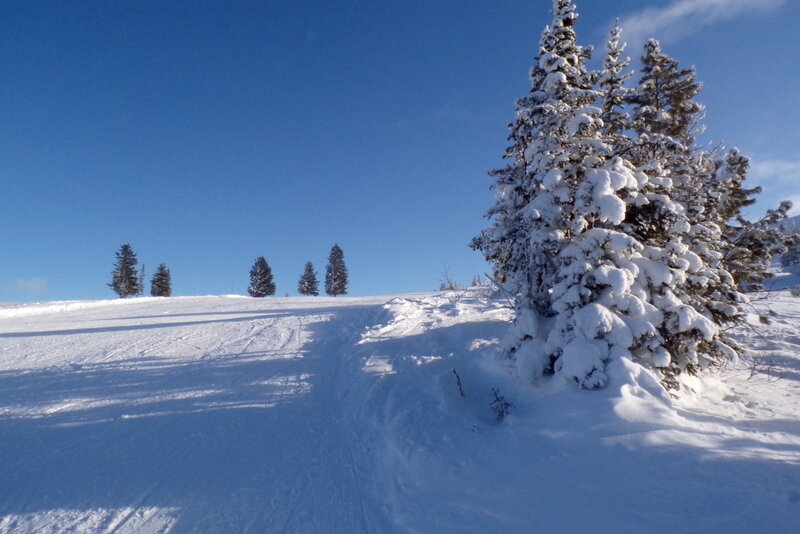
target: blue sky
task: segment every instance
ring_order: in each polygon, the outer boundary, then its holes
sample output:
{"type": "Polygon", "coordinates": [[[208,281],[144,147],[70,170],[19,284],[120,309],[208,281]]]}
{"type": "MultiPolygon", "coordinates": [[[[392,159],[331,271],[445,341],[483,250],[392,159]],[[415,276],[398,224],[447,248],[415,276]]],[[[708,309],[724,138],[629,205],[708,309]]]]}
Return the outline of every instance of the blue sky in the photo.
{"type": "MultiPolygon", "coordinates": [[[[483,214],[493,201],[486,172],[500,165],[515,99],[528,92],[527,74],[543,26],[550,21],[550,0],[455,1],[387,0],[383,2],[275,0],[265,1],[2,2],[0,14],[0,301],[113,298],[107,285],[118,246],[130,242],[150,276],[158,263],[165,262],[172,270],[175,295],[245,293],[253,260],[263,254],[274,270],[279,295],[294,294],[305,261],[313,261],[321,279],[332,243],[342,246],[350,273],[352,296],[435,290],[446,271],[462,284],[488,268],[466,243],[486,225],[483,214]]],[[[600,46],[615,18],[622,18],[633,59],[649,34],[661,39],[665,51],[685,65],[695,64],[704,87],[699,100],[707,106],[705,142],[737,146],[752,159],[751,182],[764,185],[760,211],[787,197],[800,201],[800,168],[797,46],[800,8],[796,0],[609,0],[601,2],[582,0],[577,30],[582,44],[600,46]]]]}

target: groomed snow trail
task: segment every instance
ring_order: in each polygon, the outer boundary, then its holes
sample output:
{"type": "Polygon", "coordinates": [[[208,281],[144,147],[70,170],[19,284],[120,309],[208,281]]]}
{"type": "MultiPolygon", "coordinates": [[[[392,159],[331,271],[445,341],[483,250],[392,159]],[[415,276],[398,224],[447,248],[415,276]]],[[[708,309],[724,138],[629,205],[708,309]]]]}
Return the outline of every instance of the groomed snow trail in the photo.
{"type": "Polygon", "coordinates": [[[212,297],[198,298],[147,299],[0,309],[0,392],[0,450],[3,459],[0,474],[0,532],[95,532],[99,533],[198,532],[381,532],[387,529],[366,488],[365,463],[370,454],[360,422],[347,402],[351,387],[361,370],[361,358],[353,351],[363,328],[382,317],[382,299],[261,299],[212,297]]]}
{"type": "Polygon", "coordinates": [[[551,378],[532,385],[499,361],[497,348],[510,314],[504,304],[470,292],[353,299],[206,297],[58,303],[0,306],[0,533],[422,533],[619,533],[749,534],[753,532],[800,532],[800,300],[780,291],[757,303],[762,313],[773,310],[771,325],[739,330],[747,358],[700,380],[687,379],[677,397],[667,395],[650,372],[622,358],[608,365],[609,385],[600,391],[585,391],[551,378]],[[490,408],[494,389],[514,404],[501,423],[490,408]]]}

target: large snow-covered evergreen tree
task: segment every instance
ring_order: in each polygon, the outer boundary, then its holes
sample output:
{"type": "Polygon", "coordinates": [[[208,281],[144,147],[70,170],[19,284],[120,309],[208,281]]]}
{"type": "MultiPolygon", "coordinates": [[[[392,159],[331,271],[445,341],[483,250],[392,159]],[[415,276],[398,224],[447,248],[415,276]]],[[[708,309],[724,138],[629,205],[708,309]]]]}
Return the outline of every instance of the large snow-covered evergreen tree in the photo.
{"type": "Polygon", "coordinates": [[[170,271],[164,263],[158,264],[158,266],[151,280],[151,296],[158,297],[166,297],[171,296],[172,292],[171,283],[171,275],[170,271]]]}
{"type": "Polygon", "coordinates": [[[659,260],[680,271],[678,282],[671,287],[675,301],[662,301],[661,309],[666,318],[660,329],[670,354],[669,364],[660,367],[668,382],[674,382],[671,377],[685,371],[692,372],[737,357],[737,345],[725,333],[726,327],[739,321],[742,317],[740,307],[743,299],[723,262],[722,217],[715,207],[719,192],[713,155],[700,150],[695,144],[695,135],[702,130],[699,123],[704,107],[694,100],[702,85],[696,81],[694,68],[680,68],[677,61],[664,54],[658,41],[651,39],[645,46],[642,58],[642,76],[638,86],[628,99],[633,106],[633,129],[636,134],[631,156],[637,167],[651,177],[648,203],[640,204],[628,216],[631,233],[639,235],[645,244],[661,248],[664,252],[658,255],[659,260]]]}
{"type": "Polygon", "coordinates": [[[253,266],[250,271],[250,277],[251,283],[248,289],[248,293],[254,297],[262,297],[274,295],[276,291],[276,287],[273,281],[273,277],[272,270],[263,256],[259,256],[255,261],[253,266]]]}
{"type": "Polygon", "coordinates": [[[325,285],[326,293],[331,296],[335,296],[347,294],[348,276],[347,268],[345,264],[343,250],[335,243],[331,249],[328,260],[326,271],[325,285]]]}
{"type": "MultiPolygon", "coordinates": [[[[705,263],[703,272],[688,279],[695,291],[705,299],[708,312],[714,314],[720,324],[735,322],[739,319],[738,309],[742,296],[737,292],[746,288],[755,289],[761,286],[758,281],[768,276],[766,268],[772,256],[781,250],[781,246],[763,231],[767,226],[749,222],[741,216],[741,209],[756,201],[750,197],[760,192],[760,188],[745,188],[744,182],[748,161],[734,149],[721,160],[716,154],[700,150],[695,144],[694,135],[702,130],[698,124],[704,108],[694,100],[701,88],[693,68],[680,69],[676,61],[664,54],[655,39],[647,43],[642,61],[642,78],[636,91],[628,100],[634,105],[634,129],[637,133],[638,163],[646,165],[656,159],[672,183],[671,195],[681,203],[691,229],[685,239],[690,249],[697,253],[705,263]],[[760,238],[769,239],[777,246],[761,248],[762,262],[747,258],[742,245],[749,241],[752,246],[760,238]]],[[[767,218],[780,218],[781,207],[771,211],[767,218]]]]}
{"type": "Polygon", "coordinates": [[[569,0],[554,0],[553,23],[544,30],[531,75],[532,88],[528,96],[518,101],[517,120],[511,125],[511,145],[505,156],[513,161],[507,168],[494,172],[497,201],[489,213],[494,223],[473,242],[495,266],[515,302],[515,323],[505,343],[509,355],[530,379],[551,371],[578,382],[583,387],[599,387],[606,382],[604,367],[607,360],[626,355],[664,357],[655,325],[661,319],[644,289],[652,273],[659,281],[662,273],[640,268],[642,245],[621,231],[628,204],[634,202],[648,177],[636,171],[630,162],[614,154],[613,145],[620,131],[604,136],[600,108],[593,106],[602,95],[591,87],[594,76],[585,66],[587,52],[577,44],[574,27],[578,12],[569,0]]]}
{"type": "Polygon", "coordinates": [[[645,45],[641,81],[635,90],[625,88],[627,61],[618,26],[611,33],[602,70],[593,74],[586,69],[587,52],[577,44],[574,29],[578,13],[570,0],[553,0],[553,23],[544,30],[531,73],[531,93],[517,101],[516,119],[510,126],[509,165],[491,173],[498,199],[487,215],[493,223],[471,242],[494,266],[494,275],[514,299],[515,322],[504,344],[508,354],[526,376],[534,378],[549,371],[576,381],[584,388],[604,385],[606,361],[627,356],[660,371],[666,385],[676,385],[675,374],[692,372],[737,356],[737,346],[725,335],[725,327],[739,320],[742,297],[724,264],[723,217],[713,202],[722,196],[714,155],[698,149],[694,142],[703,108],[695,99],[700,89],[693,68],[682,69],[652,40],[645,45]]]}
{"type": "Polygon", "coordinates": [[[112,272],[112,280],[108,285],[118,294],[120,298],[125,298],[141,294],[142,288],[136,267],[138,263],[136,255],[129,244],[122,244],[120,249],[116,254],[117,261],[112,272]]]}
{"type": "Polygon", "coordinates": [[[310,261],[305,264],[304,271],[299,280],[298,285],[298,292],[303,295],[318,296],[319,292],[317,276],[312,263],[310,261]]]}
{"type": "Polygon", "coordinates": [[[557,179],[557,171],[545,178],[550,169],[557,169],[566,123],[576,117],[569,117],[575,107],[588,105],[594,100],[584,62],[584,51],[576,44],[573,25],[577,16],[573,3],[555,1],[553,11],[553,25],[546,27],[540,40],[539,52],[530,71],[531,91],[518,101],[515,121],[509,125],[511,144],[503,156],[511,162],[505,167],[489,173],[495,179],[496,203],[487,214],[494,222],[471,245],[482,251],[488,261],[493,262],[496,280],[506,284],[516,301],[518,310],[532,310],[543,316],[553,315],[549,296],[558,267],[556,258],[564,239],[560,203],[568,198],[569,192],[564,182],[557,179]],[[569,99],[579,98],[581,102],[565,102],[561,97],[564,88],[574,86],[575,79],[570,81],[567,74],[579,79],[580,91],[570,93],[569,99]],[[569,59],[557,53],[562,51],[569,59]]]}

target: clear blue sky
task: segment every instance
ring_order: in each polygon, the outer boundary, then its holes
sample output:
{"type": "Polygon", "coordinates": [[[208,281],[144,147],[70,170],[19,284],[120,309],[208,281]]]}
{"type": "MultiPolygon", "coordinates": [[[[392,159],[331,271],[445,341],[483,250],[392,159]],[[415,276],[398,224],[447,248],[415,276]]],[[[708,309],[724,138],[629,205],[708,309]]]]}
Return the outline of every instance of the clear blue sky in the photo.
{"type": "MultiPolygon", "coordinates": [[[[0,6],[0,301],[114,298],[107,284],[118,247],[129,242],[150,275],[160,261],[171,267],[175,295],[245,293],[253,260],[263,254],[275,272],[278,294],[294,294],[305,261],[313,261],[322,279],[331,244],[342,246],[350,273],[352,296],[435,290],[446,268],[462,284],[488,268],[466,243],[486,225],[483,214],[493,201],[486,172],[500,165],[515,99],[528,91],[527,75],[543,26],[550,21],[550,0],[385,0],[380,2],[283,0],[259,1],[5,1],[0,6]]],[[[708,108],[704,141],[736,145],[753,160],[752,180],[765,186],[761,209],[784,197],[800,200],[798,33],[800,6],[796,0],[578,0],[580,42],[601,46],[615,17],[627,21],[629,41],[653,34],[662,40],[665,51],[686,65],[695,64],[704,87],[700,99],[708,108]]],[[[638,45],[627,53],[638,59],[638,45]]]]}

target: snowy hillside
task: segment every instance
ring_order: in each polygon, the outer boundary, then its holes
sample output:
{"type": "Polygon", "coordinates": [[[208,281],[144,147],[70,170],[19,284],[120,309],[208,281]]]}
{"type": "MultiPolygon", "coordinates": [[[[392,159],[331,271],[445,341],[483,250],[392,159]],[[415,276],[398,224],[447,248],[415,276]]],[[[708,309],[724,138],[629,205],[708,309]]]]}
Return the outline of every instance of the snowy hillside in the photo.
{"type": "Polygon", "coordinates": [[[770,326],[739,334],[748,347],[748,359],[684,390],[676,400],[666,396],[649,373],[623,360],[610,368],[610,385],[599,391],[579,391],[567,383],[522,384],[495,362],[496,345],[509,313],[501,302],[436,294],[365,298],[284,298],[202,297],[11,305],[0,307],[0,533],[263,533],[267,532],[398,533],[532,532],[541,533],[715,533],[800,532],[800,300],[782,291],[757,304],[776,313],[770,326]],[[514,404],[505,420],[499,423],[491,409],[492,387],[514,404]]]}

